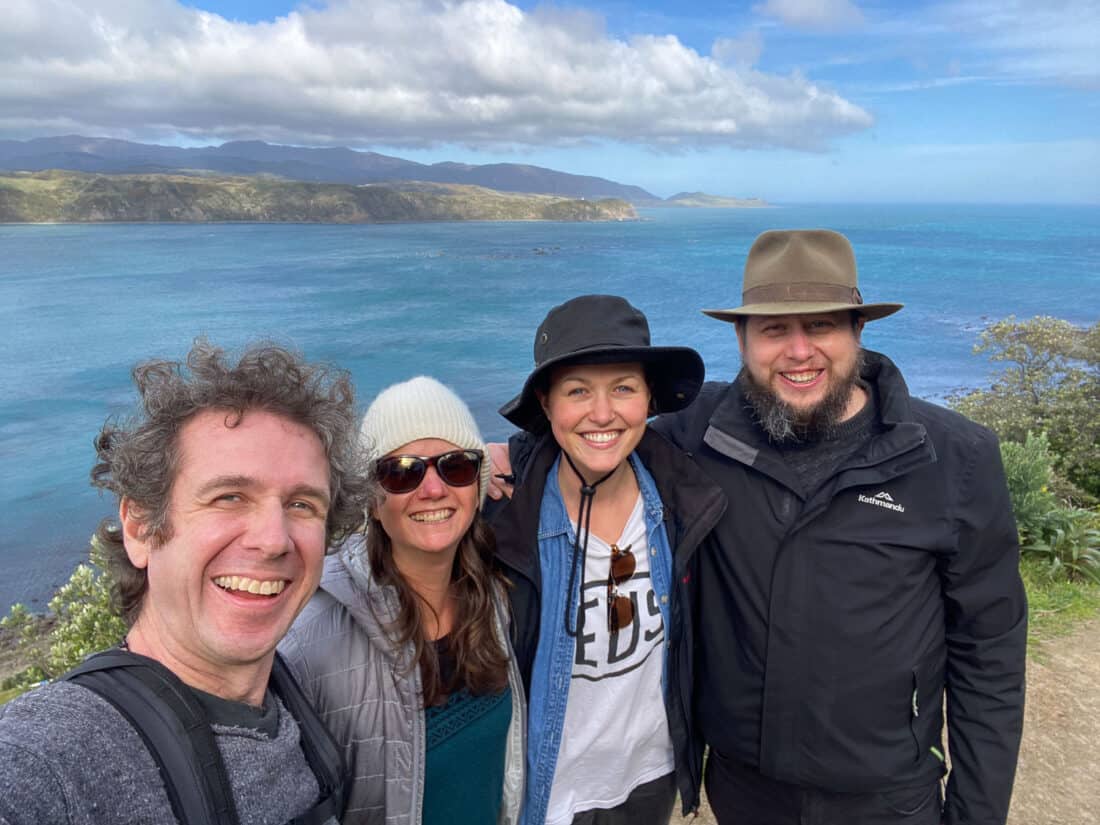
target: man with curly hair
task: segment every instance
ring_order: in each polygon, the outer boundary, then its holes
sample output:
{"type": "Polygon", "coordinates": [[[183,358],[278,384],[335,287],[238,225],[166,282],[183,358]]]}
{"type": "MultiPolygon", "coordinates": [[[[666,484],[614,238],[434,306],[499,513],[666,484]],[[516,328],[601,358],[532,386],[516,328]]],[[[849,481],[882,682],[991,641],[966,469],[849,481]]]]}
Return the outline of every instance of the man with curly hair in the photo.
{"type": "Polygon", "coordinates": [[[276,659],[275,647],[317,587],[326,548],[360,526],[372,489],[358,445],[352,386],[346,374],[307,362],[284,348],[253,345],[232,365],[222,351],[199,339],[183,364],[161,360],[138,365],[133,374],[142,400],[139,415],[124,424],[108,422],[95,441],[99,458],[92,472],[93,484],[118,496],[119,520],[102,524],[98,535],[107,548],[117,604],[130,628],[119,649],[92,658],[63,680],[37,689],[0,708],[0,823],[89,823],[204,821],[189,804],[189,769],[215,778],[205,783],[211,822],[328,822],[343,779],[318,753],[332,755],[334,748],[276,659]],[[105,671],[114,680],[133,672],[179,705],[180,739],[195,742],[193,751],[158,753],[155,729],[163,703],[134,701],[140,684],[121,694],[94,688],[105,671]]]}

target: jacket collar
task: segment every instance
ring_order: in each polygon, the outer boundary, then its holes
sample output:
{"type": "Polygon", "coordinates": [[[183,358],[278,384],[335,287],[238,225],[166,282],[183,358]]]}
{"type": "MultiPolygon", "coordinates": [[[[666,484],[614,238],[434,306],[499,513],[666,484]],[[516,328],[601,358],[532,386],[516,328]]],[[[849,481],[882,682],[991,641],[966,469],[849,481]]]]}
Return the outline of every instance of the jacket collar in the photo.
{"type": "Polygon", "coordinates": [[[651,474],[664,507],[664,519],[669,528],[669,539],[672,546],[674,570],[683,573],[702,540],[715,526],[726,511],[728,504],[725,493],[699,466],[694,459],[652,429],[648,428],[635,453],[651,474]]]}
{"type": "MultiPolygon", "coordinates": [[[[874,394],[881,421],[886,430],[883,443],[891,450],[900,449],[924,437],[923,427],[914,420],[910,394],[900,371],[890,359],[880,353],[864,349],[864,365],[861,376],[874,394]]],[[[773,452],[766,436],[748,411],[749,405],[742,390],[741,381],[737,380],[732,383],[712,414],[703,440],[715,450],[746,465],[755,466],[773,452]]]]}
{"type": "Polygon", "coordinates": [[[914,421],[911,398],[907,385],[898,367],[886,355],[865,349],[864,353],[865,361],[861,376],[872,388],[876,393],[876,399],[882,422],[887,428],[914,421]]]}
{"type": "Polygon", "coordinates": [[[346,540],[337,553],[326,557],[319,589],[333,598],[347,610],[357,625],[361,627],[372,645],[389,658],[397,660],[399,656],[410,657],[412,648],[408,646],[399,653],[400,645],[388,629],[400,612],[396,588],[379,584],[372,576],[366,554],[365,539],[362,534],[355,534],[346,540]]]}
{"type": "MultiPolygon", "coordinates": [[[[572,537],[576,529],[572,522],[559,485],[555,480],[562,461],[560,451],[546,474],[539,516],[538,537],[540,541],[548,537],[565,533],[572,537]]],[[[641,450],[637,448],[626,458],[634,473],[641,497],[647,523],[663,521],[667,516],[667,510],[663,504],[654,479],[640,455],[641,450]]],[[[648,451],[651,458],[659,460],[664,453],[660,450],[654,450],[655,443],[651,438],[648,451]]],[[[678,454],[682,462],[682,453],[668,445],[668,452],[678,454]]]]}
{"type": "Polygon", "coordinates": [[[496,513],[491,522],[497,538],[497,561],[512,572],[520,574],[532,582],[537,590],[541,590],[541,578],[538,559],[537,532],[542,499],[548,473],[556,460],[560,449],[549,432],[538,438],[528,455],[526,462],[516,469],[517,481],[513,495],[496,513]]]}

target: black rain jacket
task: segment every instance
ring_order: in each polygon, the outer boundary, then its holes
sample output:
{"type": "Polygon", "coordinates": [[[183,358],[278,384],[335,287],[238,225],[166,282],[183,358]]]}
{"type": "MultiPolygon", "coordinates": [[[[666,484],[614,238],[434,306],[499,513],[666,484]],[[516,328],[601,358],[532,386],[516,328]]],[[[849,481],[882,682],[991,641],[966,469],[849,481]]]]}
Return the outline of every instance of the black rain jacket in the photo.
{"type": "Polygon", "coordinates": [[[864,378],[874,392],[883,430],[848,458],[815,490],[803,492],[796,477],[751,418],[737,384],[708,384],[692,406],[655,424],[723,489],[731,506],[698,553],[697,721],[709,746],[778,780],[840,792],[877,792],[934,781],[944,773],[942,735],[945,688],[952,769],[946,790],[945,823],[1005,823],[1022,729],[1027,605],[1018,567],[1018,538],[995,435],[950,410],[911,398],[898,369],[886,357],[868,351],[864,378]]]}

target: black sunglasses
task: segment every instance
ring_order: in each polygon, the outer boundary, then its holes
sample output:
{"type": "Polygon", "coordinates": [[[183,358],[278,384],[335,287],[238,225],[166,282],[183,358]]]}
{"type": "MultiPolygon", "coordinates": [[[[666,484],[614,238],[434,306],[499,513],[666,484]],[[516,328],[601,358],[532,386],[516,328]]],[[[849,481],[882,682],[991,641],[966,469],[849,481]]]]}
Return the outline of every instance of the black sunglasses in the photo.
{"type": "Polygon", "coordinates": [[[632,600],[618,592],[617,585],[630,579],[636,570],[636,561],[630,545],[621,549],[613,543],[610,548],[612,552],[607,583],[608,593],[608,630],[615,632],[631,624],[634,617],[634,609],[632,600]]]}
{"type": "Polygon", "coordinates": [[[478,481],[483,455],[479,450],[453,450],[432,456],[398,455],[380,459],[376,465],[376,476],[384,491],[395,494],[402,494],[416,490],[426,475],[428,467],[434,466],[441,480],[451,487],[466,487],[478,481]]]}

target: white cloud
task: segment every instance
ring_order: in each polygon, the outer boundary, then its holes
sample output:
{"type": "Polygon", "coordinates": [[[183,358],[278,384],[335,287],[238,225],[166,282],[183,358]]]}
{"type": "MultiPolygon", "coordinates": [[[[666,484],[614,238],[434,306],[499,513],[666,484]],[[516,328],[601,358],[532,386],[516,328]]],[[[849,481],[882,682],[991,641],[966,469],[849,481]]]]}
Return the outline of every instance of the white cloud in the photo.
{"type": "Polygon", "coordinates": [[[712,56],[720,62],[745,68],[749,68],[757,63],[763,51],[763,39],[758,29],[750,29],[743,35],[737,38],[719,38],[714,41],[711,51],[712,56]]]}
{"type": "Polygon", "coordinates": [[[863,15],[857,6],[848,0],[767,0],[763,3],[753,6],[752,10],[759,14],[777,18],[785,24],[794,28],[817,30],[838,30],[858,26],[863,23],[863,15]]]}
{"type": "Polygon", "coordinates": [[[1058,0],[1054,2],[1036,3],[1029,0],[971,0],[967,2],[945,3],[930,10],[930,17],[948,29],[966,38],[975,48],[986,54],[990,70],[1000,75],[1028,82],[1053,82],[1100,88],[1100,5],[1094,0],[1058,0]]]}
{"type": "Polygon", "coordinates": [[[883,94],[918,91],[966,86],[983,85],[987,86],[998,81],[996,77],[973,75],[956,76],[948,72],[948,76],[940,76],[901,82],[883,83],[884,82],[861,84],[858,88],[862,94],[883,94]]]}
{"type": "Polygon", "coordinates": [[[908,56],[919,70],[946,65],[945,75],[967,74],[984,76],[994,81],[1027,84],[1057,84],[1089,89],[1100,88],[1100,4],[1093,0],[1056,0],[1044,4],[1027,0],[951,0],[905,13],[875,20],[869,32],[880,43],[906,43],[916,51],[908,56]]]}
{"type": "Polygon", "coordinates": [[[339,0],[322,9],[305,8],[270,22],[246,25],[163,0],[11,0],[0,36],[0,133],[77,132],[147,138],[174,135],[216,139],[259,138],[287,143],[426,146],[442,142],[484,147],[560,145],[603,139],[667,148],[699,146],[822,148],[833,138],[870,127],[870,114],[837,94],[798,75],[767,75],[696,52],[671,35],[617,39],[607,35],[601,19],[587,12],[558,9],[528,13],[502,0],[339,0]]]}

